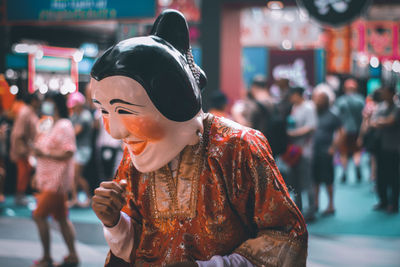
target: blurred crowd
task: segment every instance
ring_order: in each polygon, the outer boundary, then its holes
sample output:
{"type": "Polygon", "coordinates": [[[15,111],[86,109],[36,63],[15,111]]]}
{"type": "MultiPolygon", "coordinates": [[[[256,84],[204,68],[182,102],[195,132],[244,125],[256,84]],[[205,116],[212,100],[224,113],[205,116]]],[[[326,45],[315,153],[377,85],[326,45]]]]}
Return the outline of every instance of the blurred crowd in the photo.
{"type": "MultiPolygon", "coordinates": [[[[72,207],[89,208],[93,190],[98,187],[101,181],[112,179],[122,155],[122,143],[110,137],[102,125],[101,114],[92,104],[89,86],[85,86],[82,90],[66,95],[56,92],[25,94],[18,95],[10,109],[5,110],[1,109],[0,120],[0,203],[5,201],[5,183],[12,184],[15,189],[14,205],[25,206],[31,203],[26,195],[33,193],[36,200],[32,213],[33,218],[37,226],[43,250],[43,257],[36,261],[33,266],[53,266],[50,250],[50,242],[48,217],[52,216],[58,224],[69,252],[60,266],[77,266],[79,261],[75,248],[75,228],[68,218],[68,209],[72,207]]],[[[12,188],[7,193],[13,192],[12,188]]]]}
{"type": "Polygon", "coordinates": [[[210,95],[210,112],[216,115],[225,116],[241,124],[261,131],[267,138],[276,161],[294,200],[308,222],[314,221],[319,216],[333,216],[336,211],[334,203],[334,189],[335,167],[341,166],[340,183],[346,183],[349,179],[348,163],[350,159],[354,163],[357,183],[362,181],[362,171],[360,165],[361,155],[367,155],[369,160],[370,176],[369,180],[373,185],[373,189],[377,196],[378,202],[372,209],[394,214],[399,212],[400,150],[400,108],[399,97],[393,85],[383,85],[366,96],[362,94],[366,88],[362,88],[356,79],[349,77],[342,80],[336,88],[326,83],[307,89],[291,85],[292,81],[285,78],[279,79],[269,87],[266,78],[262,75],[256,75],[253,79],[247,94],[240,100],[228,107],[228,102],[224,94],[218,90],[210,95]],[[325,185],[328,198],[328,206],[320,209],[320,185],[325,185]]]}
{"type": "MultiPolygon", "coordinates": [[[[53,93],[48,93],[44,95],[37,92],[33,94],[26,94],[18,95],[12,106],[9,110],[1,110],[0,119],[0,202],[4,202],[4,186],[6,177],[16,181],[10,184],[15,184],[15,205],[27,205],[26,193],[36,192],[35,186],[38,158],[35,154],[36,146],[43,147],[39,140],[42,135],[54,126],[53,118],[58,106],[51,102],[47,97],[53,93]]],[[[78,92],[73,93],[66,96],[62,95],[66,102],[66,117],[72,124],[74,135],[73,143],[76,148],[73,155],[72,180],[68,203],[70,207],[88,207],[93,190],[101,181],[112,179],[117,166],[122,155],[122,142],[111,138],[107,133],[102,125],[101,114],[94,107],[91,101],[89,85],[78,92]]],[[[63,136],[63,132],[58,133],[63,136]]]]}

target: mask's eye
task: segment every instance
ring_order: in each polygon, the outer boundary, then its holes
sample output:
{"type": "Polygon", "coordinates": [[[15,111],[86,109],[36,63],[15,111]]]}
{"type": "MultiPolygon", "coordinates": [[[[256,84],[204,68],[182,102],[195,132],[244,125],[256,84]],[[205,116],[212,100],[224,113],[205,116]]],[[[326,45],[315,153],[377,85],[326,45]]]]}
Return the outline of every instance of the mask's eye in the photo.
{"type": "Polygon", "coordinates": [[[119,109],[121,110],[118,110],[118,114],[134,114],[131,112],[123,109],[119,109]]]}
{"type": "Polygon", "coordinates": [[[118,114],[127,115],[138,115],[139,113],[139,112],[126,108],[117,107],[116,110],[116,111],[118,114]]]}
{"type": "Polygon", "coordinates": [[[102,114],[109,114],[109,112],[103,109],[101,109],[102,114]]]}

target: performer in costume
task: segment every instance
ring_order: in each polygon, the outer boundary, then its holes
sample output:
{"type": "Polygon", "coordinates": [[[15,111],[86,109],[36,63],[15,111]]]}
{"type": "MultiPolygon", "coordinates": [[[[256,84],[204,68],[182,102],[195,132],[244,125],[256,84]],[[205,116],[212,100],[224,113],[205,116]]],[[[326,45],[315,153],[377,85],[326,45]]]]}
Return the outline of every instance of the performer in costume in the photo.
{"type": "Polygon", "coordinates": [[[200,91],[205,87],[206,77],[202,70],[194,63],[189,44],[188,26],[182,14],[173,10],[166,10],[158,17],[149,36],[132,38],[121,42],[107,50],[95,63],[91,72],[92,78],[93,101],[102,113],[105,127],[112,137],[123,140],[126,145],[125,153],[113,182],[104,182],[95,191],[92,207],[104,226],[104,235],[111,249],[104,266],[305,266],[307,253],[307,231],[302,215],[290,198],[286,187],[273,159],[267,140],[259,131],[244,127],[229,120],[202,112],[200,91]]]}

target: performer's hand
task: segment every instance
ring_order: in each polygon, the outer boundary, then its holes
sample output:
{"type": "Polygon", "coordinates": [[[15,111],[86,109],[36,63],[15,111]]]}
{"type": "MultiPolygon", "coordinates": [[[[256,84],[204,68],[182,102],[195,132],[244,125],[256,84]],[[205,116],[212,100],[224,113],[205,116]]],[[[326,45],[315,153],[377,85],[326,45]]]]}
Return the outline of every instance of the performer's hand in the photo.
{"type": "Polygon", "coordinates": [[[184,262],[180,262],[167,265],[165,266],[168,267],[198,267],[198,264],[196,262],[186,261],[184,262]]]}
{"type": "Polygon", "coordinates": [[[109,227],[113,227],[118,223],[120,216],[120,212],[122,208],[126,203],[125,196],[125,191],[124,187],[113,181],[109,182],[102,182],[98,188],[94,191],[94,195],[92,199],[92,208],[97,216],[105,226],[109,227]]]}

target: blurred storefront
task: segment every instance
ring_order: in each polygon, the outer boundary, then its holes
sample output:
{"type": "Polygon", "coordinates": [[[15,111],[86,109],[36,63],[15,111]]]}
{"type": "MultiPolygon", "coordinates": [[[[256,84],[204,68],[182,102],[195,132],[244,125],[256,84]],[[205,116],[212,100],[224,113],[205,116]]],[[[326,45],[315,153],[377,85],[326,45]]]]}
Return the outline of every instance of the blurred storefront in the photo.
{"type": "Polygon", "coordinates": [[[252,77],[257,74],[262,74],[267,77],[269,86],[273,85],[273,82],[281,78],[286,78],[294,82],[297,86],[301,86],[308,89],[324,80],[325,74],[325,57],[323,35],[322,29],[316,25],[310,22],[309,18],[298,11],[297,7],[288,7],[284,9],[273,9],[266,7],[257,7],[242,10],[241,15],[241,26],[242,64],[243,74],[245,85],[248,89],[250,85],[252,77]]]}
{"type": "Polygon", "coordinates": [[[64,0],[42,0],[38,1],[20,0],[0,0],[0,35],[4,41],[0,49],[0,73],[5,73],[6,78],[10,85],[15,85],[18,90],[14,90],[13,93],[39,91],[44,94],[49,90],[58,90],[65,94],[84,88],[89,79],[90,70],[97,55],[116,42],[122,28],[118,25],[128,22],[140,23],[147,20],[152,20],[156,13],[156,1],[147,0],[129,1],[124,0],[120,1],[98,0],[89,1],[83,0],[72,1],[64,0]]]}
{"type": "Polygon", "coordinates": [[[399,83],[399,28],[400,20],[398,16],[400,4],[398,1],[358,1],[354,0],[338,1],[293,1],[251,1],[229,0],[210,1],[202,0],[202,19],[201,44],[203,52],[203,67],[209,76],[211,90],[220,89],[226,93],[232,102],[241,97],[255,74],[265,74],[271,86],[278,77],[289,78],[293,84],[309,89],[328,79],[339,91],[344,79],[350,76],[356,77],[360,82],[363,93],[367,94],[384,82],[399,83]],[[218,49],[218,54],[212,50],[218,49]],[[212,5],[214,10],[210,11],[212,5]]]}
{"type": "MultiPolygon", "coordinates": [[[[400,10],[400,5],[393,5],[388,2],[373,4],[369,1],[359,1],[353,18],[344,16],[341,21],[335,16],[323,21],[304,12],[304,5],[300,11],[297,7],[272,9],[264,8],[258,8],[248,9],[242,12],[242,28],[241,43],[246,47],[243,51],[245,62],[244,78],[247,86],[254,72],[267,73],[269,80],[277,78],[274,71],[270,65],[270,54],[276,53],[280,54],[278,61],[282,60],[280,70],[290,54],[294,55],[298,52],[305,53],[310,49],[315,53],[309,57],[314,59],[307,63],[296,55],[291,65],[286,65],[286,75],[291,72],[291,77],[285,77],[292,80],[295,84],[306,87],[325,81],[326,74],[342,77],[353,75],[365,85],[362,89],[366,95],[384,83],[399,83],[399,29],[400,21],[398,17],[400,10]],[[263,46],[265,51],[258,51],[251,61],[251,49],[260,50],[263,46]],[[280,52],[269,48],[276,47],[289,51],[280,52]],[[266,61],[264,56],[258,56],[266,53],[266,61]]],[[[328,13],[330,8],[344,11],[347,6],[329,6],[329,0],[324,6],[320,0],[319,10],[314,12],[328,13]]],[[[303,1],[310,5],[310,1],[303,1]]]]}
{"type": "MultiPolygon", "coordinates": [[[[48,75],[51,71],[51,61],[55,64],[53,73],[64,72],[59,80],[68,82],[71,92],[72,84],[81,89],[88,81],[90,69],[96,56],[108,47],[120,40],[149,33],[155,16],[167,8],[175,8],[184,13],[188,21],[193,52],[196,63],[202,66],[208,76],[208,87],[205,93],[205,98],[212,90],[223,90],[232,102],[241,97],[255,74],[261,73],[267,75],[270,86],[278,77],[287,77],[298,85],[310,88],[325,80],[327,75],[335,75],[342,78],[353,75],[361,80],[365,80],[368,92],[375,88],[383,81],[398,82],[400,70],[400,22],[398,17],[400,5],[397,0],[385,1],[381,0],[361,1],[305,1],[287,0],[277,1],[255,0],[141,0],[137,1],[121,0],[116,1],[106,0],[42,0],[38,1],[22,0],[0,0],[0,35],[4,41],[0,46],[0,73],[4,73],[10,85],[17,85],[24,90],[32,87],[32,73],[29,69],[30,55],[39,47],[59,47],[73,49],[71,53],[81,54],[76,62],[73,55],[68,64],[63,56],[56,60],[45,56],[35,61],[43,61],[49,68],[35,78],[48,75]],[[70,72],[77,63],[78,80],[70,72]],[[64,65],[68,70],[58,70],[57,66],[64,65]],[[69,77],[64,77],[68,73],[69,77]]],[[[43,84],[42,91],[46,91],[43,84]]]]}
{"type": "Polygon", "coordinates": [[[148,34],[156,16],[164,10],[170,8],[178,9],[185,14],[189,24],[193,55],[197,64],[201,65],[201,50],[199,46],[200,25],[200,0],[141,0],[137,1],[121,0],[116,1],[104,0],[79,0],[75,1],[63,0],[42,0],[38,1],[22,0],[0,0],[0,34],[5,41],[0,49],[0,73],[5,73],[7,79],[11,85],[15,85],[19,89],[12,92],[32,92],[38,90],[44,93],[48,90],[60,90],[64,93],[68,93],[78,88],[83,90],[89,80],[90,70],[97,55],[120,40],[148,34]],[[50,50],[52,55],[47,54],[50,50]]]}

